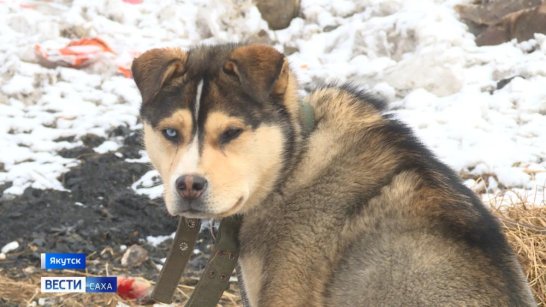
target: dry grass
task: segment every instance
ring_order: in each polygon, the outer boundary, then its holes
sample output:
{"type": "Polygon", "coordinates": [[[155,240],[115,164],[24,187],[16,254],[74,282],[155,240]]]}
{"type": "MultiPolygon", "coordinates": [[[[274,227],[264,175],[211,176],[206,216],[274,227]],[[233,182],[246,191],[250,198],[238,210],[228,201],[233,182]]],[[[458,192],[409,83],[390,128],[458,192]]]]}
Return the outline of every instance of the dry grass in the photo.
{"type": "MultiPolygon", "coordinates": [[[[41,298],[46,299],[45,306],[79,306],[83,307],[90,306],[117,306],[118,302],[122,302],[130,306],[142,306],[137,302],[124,300],[115,294],[99,294],[91,295],[84,293],[40,293],[40,277],[46,274],[37,273],[26,279],[21,281],[17,281],[0,274],[0,298],[4,299],[6,303],[14,304],[18,306],[26,306],[41,298]]],[[[239,296],[237,285],[232,283],[229,290],[225,291],[218,306],[229,307],[237,307],[242,306],[239,296]]],[[[175,305],[182,307],[193,291],[195,287],[180,283],[175,293],[174,298],[175,305]]],[[[67,276],[71,274],[52,274],[48,273],[47,276],[67,276]]],[[[150,302],[143,304],[151,306],[150,302]]],[[[189,282],[194,283],[194,281],[188,280],[189,282]]]]}
{"type": "Polygon", "coordinates": [[[527,278],[531,285],[535,296],[540,306],[546,306],[546,207],[531,207],[521,203],[509,206],[493,208],[494,213],[499,217],[509,241],[512,246],[518,255],[518,257],[524,268],[527,278]]]}
{"type": "Polygon", "coordinates": [[[114,294],[96,295],[85,295],[85,293],[40,293],[40,278],[41,274],[38,273],[25,280],[17,281],[5,276],[0,275],[0,297],[4,299],[8,303],[20,306],[26,306],[41,298],[47,299],[46,305],[65,306],[116,306],[117,301],[114,294]]]}
{"type": "MultiPolygon", "coordinates": [[[[536,298],[540,306],[546,307],[546,206],[540,207],[532,207],[522,204],[514,204],[510,206],[492,207],[493,212],[499,217],[509,241],[518,255],[519,259],[523,266],[536,298]]],[[[115,294],[90,295],[86,294],[54,294],[40,293],[40,277],[46,274],[39,272],[24,280],[14,280],[0,274],[0,298],[23,307],[40,298],[53,299],[54,305],[63,306],[89,306],[93,305],[108,306],[116,306],[119,301],[132,306],[138,305],[136,303],[124,301],[115,294]]],[[[222,306],[241,306],[237,286],[233,283],[230,290],[225,292],[220,304],[222,306]]],[[[181,304],[190,296],[193,289],[191,280],[180,284],[175,295],[175,300],[181,304]]],[[[48,273],[47,275],[54,276],[48,273]]]]}

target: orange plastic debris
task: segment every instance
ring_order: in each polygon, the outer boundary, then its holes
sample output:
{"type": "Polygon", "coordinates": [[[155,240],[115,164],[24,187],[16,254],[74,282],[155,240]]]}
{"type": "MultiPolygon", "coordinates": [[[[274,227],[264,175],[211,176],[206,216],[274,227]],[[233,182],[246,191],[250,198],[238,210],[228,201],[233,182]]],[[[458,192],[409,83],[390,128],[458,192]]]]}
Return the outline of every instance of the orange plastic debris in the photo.
{"type": "Polygon", "coordinates": [[[118,66],[117,72],[124,76],[128,78],[132,78],[132,73],[131,69],[126,67],[120,66],[118,66]]]}
{"type": "Polygon", "coordinates": [[[81,68],[89,65],[99,59],[101,55],[108,54],[116,55],[118,58],[110,64],[117,66],[117,72],[122,75],[128,78],[133,78],[128,61],[111,49],[109,45],[99,38],[84,38],[69,42],[66,46],[62,47],[54,42],[47,42],[43,44],[36,44],[34,50],[39,61],[43,66],[51,68],[59,66],[64,66],[76,68],[81,68]]]}
{"type": "Polygon", "coordinates": [[[61,66],[66,66],[78,68],[86,66],[90,64],[102,54],[107,53],[115,53],[104,41],[98,38],[85,38],[71,42],[63,48],[48,48],[39,44],[35,45],[35,53],[44,66],[52,67],[61,66]]]}

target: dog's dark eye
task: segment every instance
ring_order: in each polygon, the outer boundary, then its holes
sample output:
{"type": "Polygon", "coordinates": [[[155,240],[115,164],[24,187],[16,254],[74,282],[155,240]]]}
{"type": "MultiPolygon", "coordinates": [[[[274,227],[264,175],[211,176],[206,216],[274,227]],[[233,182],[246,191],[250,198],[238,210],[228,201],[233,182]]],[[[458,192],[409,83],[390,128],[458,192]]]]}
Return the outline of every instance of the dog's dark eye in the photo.
{"type": "Polygon", "coordinates": [[[239,128],[228,128],[220,135],[220,139],[219,140],[221,144],[226,144],[235,139],[243,132],[243,129],[239,128]]]}
{"type": "Polygon", "coordinates": [[[167,128],[162,130],[162,134],[163,134],[165,138],[171,141],[176,142],[179,140],[179,135],[178,131],[172,128],[167,128]]]}

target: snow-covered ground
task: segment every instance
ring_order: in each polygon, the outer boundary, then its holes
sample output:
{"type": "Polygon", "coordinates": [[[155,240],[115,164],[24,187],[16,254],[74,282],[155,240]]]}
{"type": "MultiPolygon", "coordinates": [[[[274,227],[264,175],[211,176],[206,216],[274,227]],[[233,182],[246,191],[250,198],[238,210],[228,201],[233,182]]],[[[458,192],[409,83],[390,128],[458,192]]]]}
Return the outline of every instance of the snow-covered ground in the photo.
{"type": "MultiPolygon", "coordinates": [[[[58,177],[79,162],[58,156],[57,150],[81,145],[79,137],[90,132],[107,138],[107,131],[120,125],[139,128],[137,119],[140,97],[132,80],[116,74],[116,66],[128,64],[134,55],[154,47],[173,46],[187,48],[193,45],[253,39],[267,40],[286,53],[304,88],[309,88],[318,81],[352,81],[390,101],[390,111],[414,128],[418,135],[440,158],[462,174],[468,185],[484,193],[484,199],[500,203],[524,197],[531,203],[544,204],[546,179],[546,36],[537,34],[533,40],[520,43],[512,42],[490,47],[477,47],[465,24],[459,20],[452,6],[469,1],[345,0],[302,0],[302,18],[296,18],[287,29],[271,32],[250,0],[228,0],[144,1],[140,4],[131,4],[120,0],[70,1],[0,1],[0,166],[0,183],[13,182],[6,194],[21,194],[26,187],[63,189],[58,177]],[[59,67],[53,69],[40,66],[34,54],[35,44],[62,44],[80,37],[101,37],[117,54],[104,56],[95,64],[80,70],[59,67]],[[512,194],[498,195],[507,187],[512,194]]],[[[153,184],[153,173],[149,173],[132,187],[158,196],[161,192],[153,184]]],[[[115,150],[121,140],[111,137],[95,150],[101,152],[115,150]]]]}

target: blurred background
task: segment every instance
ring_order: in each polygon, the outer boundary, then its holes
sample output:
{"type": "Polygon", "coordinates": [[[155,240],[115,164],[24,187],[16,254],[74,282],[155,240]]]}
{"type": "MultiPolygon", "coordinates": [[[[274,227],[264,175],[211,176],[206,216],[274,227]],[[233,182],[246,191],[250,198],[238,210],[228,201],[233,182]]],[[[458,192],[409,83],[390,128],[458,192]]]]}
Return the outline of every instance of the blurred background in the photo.
{"type": "MultiPolygon", "coordinates": [[[[498,215],[526,270],[539,302],[546,303],[546,85],[546,2],[538,0],[428,0],[416,1],[394,0],[253,0],[170,0],[20,1],[0,0],[0,201],[0,306],[65,304],[69,306],[149,304],[144,297],[154,283],[168,251],[177,220],[168,215],[161,199],[162,187],[156,172],[152,170],[141,144],[138,111],[141,99],[129,72],[132,59],[148,49],[160,47],[188,48],[195,45],[243,41],[271,44],[286,55],[299,80],[302,96],[323,82],[351,82],[389,102],[388,112],[407,123],[436,155],[459,173],[462,179],[498,215]],[[39,288],[40,276],[55,276],[126,275],[127,289],[117,295],[41,294],[39,288]],[[40,252],[86,252],[88,264],[87,272],[44,272],[40,270],[40,252]]],[[[176,293],[175,304],[183,302],[191,292],[211,248],[211,222],[204,224],[193,260],[176,293]]],[[[220,303],[225,306],[240,305],[235,276],[233,284],[220,303]]]]}

